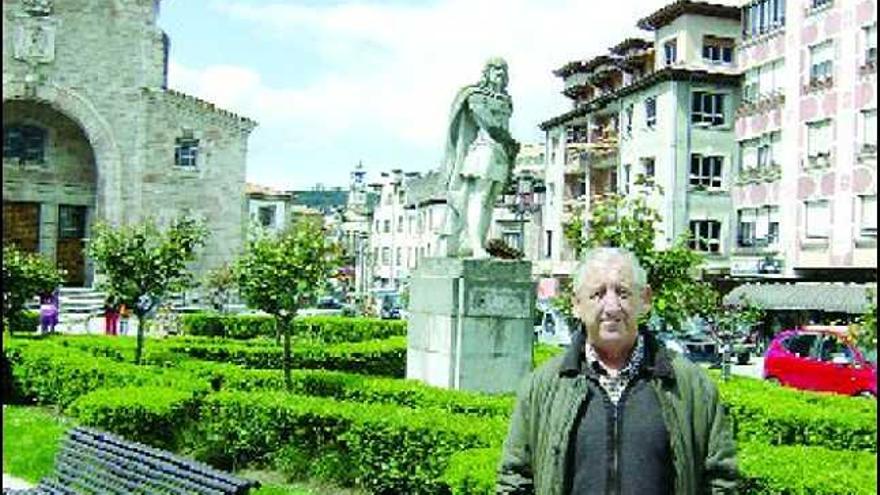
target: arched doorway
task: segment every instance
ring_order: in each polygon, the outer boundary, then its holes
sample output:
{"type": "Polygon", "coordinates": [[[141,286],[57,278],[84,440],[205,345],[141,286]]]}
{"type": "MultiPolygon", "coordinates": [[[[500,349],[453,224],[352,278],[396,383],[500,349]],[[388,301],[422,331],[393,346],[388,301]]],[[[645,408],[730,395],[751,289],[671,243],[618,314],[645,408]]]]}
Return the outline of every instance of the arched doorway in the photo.
{"type": "Polygon", "coordinates": [[[88,285],[91,281],[91,274],[83,250],[91,221],[95,214],[98,174],[93,146],[83,129],[72,119],[46,102],[20,99],[3,101],[3,205],[4,241],[16,242],[24,249],[40,252],[56,260],[57,264],[67,272],[65,284],[73,286],[88,285]]]}

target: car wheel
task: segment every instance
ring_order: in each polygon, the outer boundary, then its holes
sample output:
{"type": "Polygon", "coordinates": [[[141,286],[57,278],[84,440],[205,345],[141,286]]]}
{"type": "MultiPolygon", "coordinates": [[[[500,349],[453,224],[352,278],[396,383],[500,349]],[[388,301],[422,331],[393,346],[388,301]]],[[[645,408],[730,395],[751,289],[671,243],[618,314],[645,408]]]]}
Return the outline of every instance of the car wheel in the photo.
{"type": "Polygon", "coordinates": [[[781,386],[781,383],[779,379],[775,377],[771,376],[766,378],[766,381],[772,384],[779,386],[781,386]]]}
{"type": "Polygon", "coordinates": [[[858,397],[869,399],[876,399],[876,397],[872,392],[868,391],[862,391],[857,394],[857,398],[858,397]]]}

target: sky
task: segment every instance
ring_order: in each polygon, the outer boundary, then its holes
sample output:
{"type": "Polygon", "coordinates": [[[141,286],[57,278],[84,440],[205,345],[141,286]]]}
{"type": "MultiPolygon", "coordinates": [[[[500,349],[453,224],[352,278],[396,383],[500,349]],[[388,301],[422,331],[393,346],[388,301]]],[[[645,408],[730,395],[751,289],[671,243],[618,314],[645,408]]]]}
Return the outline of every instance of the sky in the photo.
{"type": "Polygon", "coordinates": [[[496,55],[507,59],[514,110],[510,125],[514,138],[523,143],[544,143],[538,124],[571,108],[571,102],[561,94],[562,80],[551,73],[569,61],[592,58],[631,35],[650,39],[653,33],[638,30],[635,23],[672,0],[355,0],[164,0],[157,24],[170,36],[169,86],[250,118],[259,123],[248,140],[247,181],[282,190],[309,189],[317,185],[347,187],[352,169],[362,162],[370,181],[378,180],[380,172],[396,169],[425,172],[438,166],[442,158],[449,107],[458,88],[478,81],[485,60],[496,55]]]}

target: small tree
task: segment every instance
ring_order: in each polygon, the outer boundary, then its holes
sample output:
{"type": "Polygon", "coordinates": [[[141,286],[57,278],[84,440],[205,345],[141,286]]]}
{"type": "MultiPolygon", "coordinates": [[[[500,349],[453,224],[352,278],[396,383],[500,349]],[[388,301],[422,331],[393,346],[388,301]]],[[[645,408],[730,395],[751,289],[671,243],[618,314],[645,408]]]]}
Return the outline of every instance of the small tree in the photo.
{"type": "Polygon", "coordinates": [[[241,296],[248,305],[273,315],[276,326],[276,336],[283,335],[283,369],[287,390],[293,389],[290,373],[291,363],[290,334],[293,320],[298,310],[314,302],[328,278],[332,275],[337,263],[336,250],[328,241],[322,228],[320,219],[303,216],[291,226],[276,235],[260,230],[253,232],[245,253],[237,261],[234,270],[241,296]]]}
{"type": "Polygon", "coordinates": [[[235,275],[230,265],[224,264],[209,271],[205,277],[203,284],[208,302],[213,309],[224,314],[230,301],[232,293],[236,283],[235,275]]]}
{"type": "Polygon", "coordinates": [[[714,339],[722,348],[722,379],[726,381],[730,378],[730,367],[729,362],[731,349],[736,342],[742,342],[764,318],[765,312],[762,308],[745,298],[736,305],[721,305],[719,296],[716,311],[708,317],[714,339]]]}
{"type": "Polygon", "coordinates": [[[190,217],[182,217],[173,221],[167,229],[161,231],[151,219],[139,224],[117,227],[101,222],[94,226],[92,238],[87,247],[88,254],[94,261],[97,269],[105,278],[98,286],[111,299],[132,309],[138,321],[137,341],[135,363],[140,364],[143,352],[144,328],[147,314],[169,294],[181,291],[191,286],[192,276],[186,265],[195,259],[196,249],[204,244],[208,233],[203,223],[190,217]]]}
{"type": "Polygon", "coordinates": [[[866,290],[867,301],[867,305],[864,313],[858,319],[857,324],[849,326],[849,336],[856,345],[865,350],[876,352],[877,346],[877,321],[877,302],[875,298],[873,289],[866,290]]]}
{"type": "Polygon", "coordinates": [[[50,260],[39,254],[22,251],[13,244],[3,245],[2,282],[3,304],[3,314],[7,328],[12,332],[12,327],[11,323],[16,321],[24,309],[27,302],[38,295],[53,292],[63,281],[63,271],[59,270],[50,260]]]}
{"type": "MultiPolygon", "coordinates": [[[[687,236],[680,237],[666,250],[655,249],[655,237],[661,216],[649,203],[648,199],[654,191],[662,193],[662,189],[640,175],[636,181],[639,191],[629,196],[613,193],[607,194],[593,202],[586,223],[582,211],[575,212],[573,221],[565,225],[565,236],[578,256],[586,249],[603,246],[626,248],[633,253],[647,272],[648,282],[653,292],[653,302],[651,312],[644,315],[645,321],[653,315],[676,331],[680,330],[681,323],[690,316],[709,314],[718,295],[711,286],[697,277],[704,257],[687,246],[687,236]]],[[[570,285],[563,287],[562,295],[554,301],[554,305],[570,315],[570,285]]]]}

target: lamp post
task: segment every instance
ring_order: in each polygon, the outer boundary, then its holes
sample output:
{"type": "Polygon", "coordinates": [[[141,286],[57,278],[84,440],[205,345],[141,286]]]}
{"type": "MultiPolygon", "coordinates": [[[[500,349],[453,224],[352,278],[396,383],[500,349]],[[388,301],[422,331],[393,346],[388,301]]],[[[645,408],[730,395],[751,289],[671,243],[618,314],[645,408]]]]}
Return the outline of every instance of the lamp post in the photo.
{"type": "Polygon", "coordinates": [[[542,180],[526,173],[517,178],[513,188],[509,189],[504,195],[503,200],[504,205],[514,214],[515,218],[519,225],[519,250],[527,257],[525,251],[525,234],[524,229],[525,219],[527,214],[531,215],[539,211],[543,205],[544,195],[546,188],[542,180]]]}

